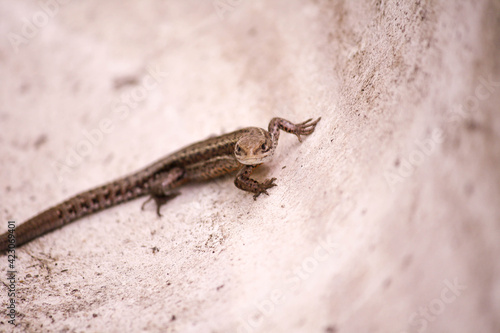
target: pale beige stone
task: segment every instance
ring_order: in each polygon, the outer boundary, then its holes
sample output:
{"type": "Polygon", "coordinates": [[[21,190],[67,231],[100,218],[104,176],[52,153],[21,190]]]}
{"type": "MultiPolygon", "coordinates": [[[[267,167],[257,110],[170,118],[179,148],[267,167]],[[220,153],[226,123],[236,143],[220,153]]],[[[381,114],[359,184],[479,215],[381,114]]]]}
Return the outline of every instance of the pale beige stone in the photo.
{"type": "MultiPolygon", "coordinates": [[[[438,1],[227,1],[5,1],[0,1],[0,157],[1,233],[7,229],[7,219],[20,222],[76,193],[132,172],[190,142],[245,126],[265,126],[274,115],[299,122],[311,117],[323,117],[315,133],[299,144],[294,136],[282,134],[275,158],[257,177],[277,177],[277,186],[256,201],[234,187],[231,177],[200,185],[187,186],[178,197],[162,209],[163,217],[158,219],[152,206],[140,212],[141,199],[85,218],[17,250],[18,332],[455,332],[500,332],[500,291],[500,4],[498,0],[438,1]]],[[[12,330],[2,315],[0,331],[12,330]]],[[[6,288],[1,292],[2,308],[6,308],[6,288]]],[[[0,256],[2,271],[6,270],[7,256],[0,256]]]]}

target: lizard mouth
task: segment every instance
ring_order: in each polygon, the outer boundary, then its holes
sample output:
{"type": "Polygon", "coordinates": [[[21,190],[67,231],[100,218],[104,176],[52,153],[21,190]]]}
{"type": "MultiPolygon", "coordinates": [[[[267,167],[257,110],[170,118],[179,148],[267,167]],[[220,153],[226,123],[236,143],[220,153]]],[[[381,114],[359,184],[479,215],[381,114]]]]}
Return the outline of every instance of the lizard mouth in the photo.
{"type": "Polygon", "coordinates": [[[268,155],[255,156],[251,156],[237,157],[237,160],[241,163],[247,165],[255,165],[263,163],[265,163],[271,160],[273,155],[272,154],[268,154],[268,155]]]}

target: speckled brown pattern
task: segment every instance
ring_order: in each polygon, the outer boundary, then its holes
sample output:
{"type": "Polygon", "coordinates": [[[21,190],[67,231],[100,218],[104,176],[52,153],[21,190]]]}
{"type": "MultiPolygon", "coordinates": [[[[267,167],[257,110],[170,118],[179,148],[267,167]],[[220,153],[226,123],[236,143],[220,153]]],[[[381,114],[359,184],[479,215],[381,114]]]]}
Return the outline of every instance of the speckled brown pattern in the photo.
{"type": "MultiPolygon", "coordinates": [[[[242,190],[254,193],[254,200],[262,193],[268,194],[266,190],[276,185],[273,178],[260,183],[250,177],[253,170],[271,157],[277,145],[279,136],[279,129],[297,135],[300,142],[300,135],[308,135],[312,133],[320,118],[312,123],[310,119],[302,123],[294,124],[282,118],[273,118],[269,124],[269,131],[254,127],[249,127],[220,136],[212,138],[190,145],[166,157],[131,175],[79,194],[33,217],[22,224],[15,230],[16,246],[24,244],[44,234],[85,216],[121,203],[149,194],[157,206],[157,213],[160,217],[160,207],[172,198],[179,194],[174,189],[188,182],[206,180],[222,176],[240,169],[235,180],[235,185],[242,190]]],[[[8,250],[8,232],[0,235],[0,251],[8,250]]]]}

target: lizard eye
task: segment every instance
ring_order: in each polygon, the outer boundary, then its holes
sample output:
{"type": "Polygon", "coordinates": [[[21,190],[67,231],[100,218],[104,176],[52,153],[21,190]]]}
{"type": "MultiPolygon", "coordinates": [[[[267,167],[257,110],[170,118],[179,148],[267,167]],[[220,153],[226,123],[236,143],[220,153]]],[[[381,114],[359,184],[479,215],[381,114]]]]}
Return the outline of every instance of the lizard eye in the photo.
{"type": "Polygon", "coordinates": [[[264,143],[261,145],[261,149],[264,151],[267,151],[268,149],[267,145],[264,143]]]}
{"type": "Polygon", "coordinates": [[[238,145],[236,145],[235,149],[236,153],[241,153],[241,147],[238,145]]]}

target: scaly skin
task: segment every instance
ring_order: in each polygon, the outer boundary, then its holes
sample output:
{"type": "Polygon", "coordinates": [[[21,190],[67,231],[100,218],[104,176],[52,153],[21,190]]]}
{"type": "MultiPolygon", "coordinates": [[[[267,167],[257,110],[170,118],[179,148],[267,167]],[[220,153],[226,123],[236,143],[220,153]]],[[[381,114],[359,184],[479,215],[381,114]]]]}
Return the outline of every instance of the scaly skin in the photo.
{"type": "MultiPolygon", "coordinates": [[[[294,124],[282,118],[274,118],[269,122],[268,131],[260,128],[250,127],[192,144],[158,161],[135,173],[101,186],[76,195],[61,203],[40,213],[18,226],[15,230],[15,246],[20,246],[42,235],[93,213],[145,195],[151,195],[147,201],[154,200],[157,206],[157,213],[160,217],[160,207],[168,201],[180,193],[173,190],[186,183],[211,179],[225,175],[232,172],[238,171],[235,181],[235,185],[242,190],[253,193],[255,200],[261,193],[268,194],[267,189],[276,186],[274,178],[259,182],[250,177],[253,170],[261,164],[270,160],[277,146],[280,130],[295,134],[301,142],[301,135],[310,135],[321,118],[314,121],[310,119],[302,123],[294,124]]],[[[0,251],[5,251],[9,249],[9,232],[0,235],[0,251]]]]}

